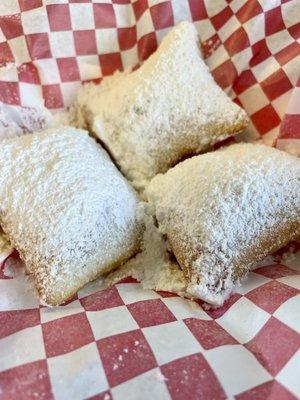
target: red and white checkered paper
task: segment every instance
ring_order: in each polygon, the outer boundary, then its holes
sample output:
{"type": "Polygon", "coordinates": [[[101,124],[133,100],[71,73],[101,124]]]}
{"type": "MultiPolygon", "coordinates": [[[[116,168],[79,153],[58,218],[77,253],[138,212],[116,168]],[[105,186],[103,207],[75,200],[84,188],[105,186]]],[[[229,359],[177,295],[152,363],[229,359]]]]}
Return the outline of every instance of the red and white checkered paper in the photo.
{"type": "MultiPolygon", "coordinates": [[[[11,279],[0,271],[0,399],[138,399],[256,399],[283,400],[300,398],[300,293],[300,257],[285,262],[279,255],[277,264],[271,261],[253,272],[240,290],[219,309],[206,311],[201,305],[168,293],[143,290],[139,283],[129,279],[103,291],[97,282],[80,290],[76,299],[66,305],[52,309],[41,307],[21,274],[11,279]]],[[[34,107],[43,103],[53,111],[70,105],[82,81],[100,81],[102,77],[142,62],[152,53],[168,30],[182,20],[192,20],[199,31],[206,60],[218,84],[245,108],[251,119],[251,124],[245,138],[259,138],[293,153],[300,154],[300,0],[96,0],[0,0],[0,100],[15,115],[20,106],[34,107]]],[[[42,118],[35,125],[43,124],[42,118]]]]}

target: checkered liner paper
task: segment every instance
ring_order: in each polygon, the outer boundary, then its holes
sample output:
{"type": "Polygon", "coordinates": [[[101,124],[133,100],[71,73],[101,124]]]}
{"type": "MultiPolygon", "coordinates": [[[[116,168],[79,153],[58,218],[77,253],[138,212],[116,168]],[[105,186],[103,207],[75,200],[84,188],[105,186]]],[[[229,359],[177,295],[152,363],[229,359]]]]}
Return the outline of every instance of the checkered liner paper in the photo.
{"type": "MultiPolygon", "coordinates": [[[[0,270],[0,399],[144,399],[256,399],[283,400],[300,398],[300,294],[300,261],[295,243],[293,256],[283,257],[281,252],[254,271],[240,289],[219,309],[207,310],[199,304],[168,293],[143,290],[138,282],[128,279],[102,292],[97,282],[83,288],[74,300],[63,306],[50,309],[40,306],[24,277],[22,267],[15,267],[15,278],[8,277],[4,269],[0,270]]],[[[10,116],[19,116],[23,106],[32,109],[31,118],[27,125],[17,117],[14,122],[27,129],[46,124],[42,117],[35,117],[34,107],[43,103],[52,111],[66,107],[71,103],[81,82],[93,80],[100,81],[102,77],[142,62],[153,52],[169,29],[181,20],[193,21],[200,35],[204,55],[216,81],[236,102],[244,107],[252,121],[244,139],[261,139],[282,149],[300,154],[300,0],[131,0],[0,0],[0,99],[2,106],[10,116]]],[[[16,264],[17,257],[14,253],[1,265],[16,264]]]]}

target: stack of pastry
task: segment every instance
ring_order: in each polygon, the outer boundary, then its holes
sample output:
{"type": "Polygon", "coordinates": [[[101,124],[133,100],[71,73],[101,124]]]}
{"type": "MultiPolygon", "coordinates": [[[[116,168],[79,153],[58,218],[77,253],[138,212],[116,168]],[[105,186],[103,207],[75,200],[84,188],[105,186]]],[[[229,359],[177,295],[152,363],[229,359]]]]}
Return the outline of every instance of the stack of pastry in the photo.
{"type": "Polygon", "coordinates": [[[49,305],[61,304],[87,282],[119,266],[139,251],[143,235],[144,224],[139,210],[139,195],[131,186],[143,193],[143,198],[152,204],[158,224],[188,281],[188,294],[220,306],[252,267],[265,256],[300,236],[300,198],[299,194],[300,164],[297,158],[260,144],[240,143],[212,152],[214,144],[244,129],[249,122],[245,112],[228,97],[215,83],[202,59],[196,31],[193,25],[185,22],[178,25],[166,36],[158,50],[136,71],[120,75],[105,86],[83,88],[78,99],[77,108],[91,132],[106,148],[111,158],[87,132],[68,127],[6,140],[0,144],[0,225],[24,262],[28,273],[33,275],[37,291],[42,302],[49,305]]]}

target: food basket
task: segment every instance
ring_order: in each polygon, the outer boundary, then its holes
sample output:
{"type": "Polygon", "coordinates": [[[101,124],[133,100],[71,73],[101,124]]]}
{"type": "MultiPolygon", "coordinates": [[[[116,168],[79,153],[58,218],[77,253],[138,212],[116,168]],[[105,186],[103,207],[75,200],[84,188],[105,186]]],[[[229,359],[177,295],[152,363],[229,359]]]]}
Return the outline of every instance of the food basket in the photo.
{"type": "MultiPolygon", "coordinates": [[[[6,247],[1,249],[0,294],[0,399],[100,399],[104,400],[189,399],[296,399],[300,397],[300,301],[299,288],[300,260],[297,243],[292,243],[280,252],[267,258],[221,308],[209,309],[200,301],[194,302],[170,293],[143,289],[140,283],[129,277],[103,291],[100,280],[87,285],[68,304],[50,309],[40,305],[27,281],[17,254],[6,247]]],[[[300,149],[300,5],[298,0],[78,0],[0,0],[0,138],[33,131],[46,127],[51,117],[48,110],[55,114],[71,105],[81,84],[89,81],[100,82],[103,77],[140,64],[153,52],[170,29],[182,20],[193,21],[199,33],[204,57],[216,81],[229,96],[246,110],[251,120],[242,140],[261,140],[269,145],[299,155],[300,149]]]]}

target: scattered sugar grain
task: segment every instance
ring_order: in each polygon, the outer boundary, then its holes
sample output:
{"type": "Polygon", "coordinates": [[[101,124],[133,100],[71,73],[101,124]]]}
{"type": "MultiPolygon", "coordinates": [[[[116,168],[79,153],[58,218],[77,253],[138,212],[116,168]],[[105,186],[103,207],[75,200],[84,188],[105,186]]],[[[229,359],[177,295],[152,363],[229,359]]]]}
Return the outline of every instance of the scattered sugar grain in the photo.
{"type": "Polygon", "coordinates": [[[152,212],[147,203],[140,203],[139,208],[140,218],[144,221],[145,227],[142,246],[142,251],[117,270],[113,272],[106,277],[106,286],[109,286],[120,281],[123,278],[130,276],[139,281],[144,289],[150,289],[160,291],[166,291],[176,293],[185,296],[187,283],[182,270],[176,262],[171,261],[167,249],[167,244],[165,239],[155,224],[154,218],[152,212]]]}

